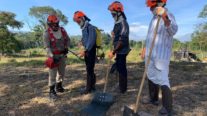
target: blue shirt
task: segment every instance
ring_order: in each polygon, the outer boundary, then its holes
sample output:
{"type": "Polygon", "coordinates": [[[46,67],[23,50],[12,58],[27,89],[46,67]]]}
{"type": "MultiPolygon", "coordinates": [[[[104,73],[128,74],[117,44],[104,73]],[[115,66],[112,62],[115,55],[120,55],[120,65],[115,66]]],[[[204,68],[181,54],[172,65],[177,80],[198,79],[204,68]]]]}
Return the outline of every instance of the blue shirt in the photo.
{"type": "Polygon", "coordinates": [[[83,29],[82,30],[82,40],[83,46],[84,46],[86,51],[90,51],[96,44],[96,31],[94,26],[87,22],[85,23],[87,23],[83,29]]]}

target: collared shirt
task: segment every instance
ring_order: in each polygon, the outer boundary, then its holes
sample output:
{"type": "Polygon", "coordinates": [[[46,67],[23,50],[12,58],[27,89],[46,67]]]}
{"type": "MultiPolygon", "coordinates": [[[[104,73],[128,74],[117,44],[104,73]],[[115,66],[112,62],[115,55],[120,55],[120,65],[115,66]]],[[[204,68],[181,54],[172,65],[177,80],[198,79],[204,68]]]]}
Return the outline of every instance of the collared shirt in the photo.
{"type": "MultiPolygon", "coordinates": [[[[162,18],[160,21],[160,25],[159,23],[158,31],[156,37],[155,44],[152,52],[151,61],[152,59],[155,63],[155,65],[161,69],[165,68],[165,65],[168,66],[167,64],[169,64],[170,60],[172,47],[173,43],[173,37],[176,33],[178,29],[178,27],[176,23],[176,21],[174,17],[171,13],[167,12],[170,22],[170,26],[166,27],[162,18]]],[[[156,16],[154,16],[150,23],[146,40],[146,50],[145,61],[146,61],[149,55],[150,48],[153,40],[155,28],[158,20],[158,17],[156,16]]]]}

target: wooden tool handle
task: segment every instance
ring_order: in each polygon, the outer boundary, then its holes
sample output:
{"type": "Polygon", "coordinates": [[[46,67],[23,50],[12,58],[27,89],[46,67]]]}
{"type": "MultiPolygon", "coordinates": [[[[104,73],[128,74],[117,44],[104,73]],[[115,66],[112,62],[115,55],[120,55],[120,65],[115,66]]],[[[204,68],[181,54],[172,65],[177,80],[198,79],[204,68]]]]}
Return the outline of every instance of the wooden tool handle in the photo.
{"type": "Polygon", "coordinates": [[[145,68],[141,83],[137,97],[136,103],[135,107],[134,112],[137,113],[140,99],[143,88],[144,83],[147,73],[148,66],[150,64],[150,60],[152,55],[152,51],[154,47],[155,42],[158,30],[160,21],[161,19],[161,17],[158,17],[158,19],[155,29],[153,39],[150,50],[149,55],[147,59],[147,64],[146,62],[147,65],[145,65],[145,68]]]}

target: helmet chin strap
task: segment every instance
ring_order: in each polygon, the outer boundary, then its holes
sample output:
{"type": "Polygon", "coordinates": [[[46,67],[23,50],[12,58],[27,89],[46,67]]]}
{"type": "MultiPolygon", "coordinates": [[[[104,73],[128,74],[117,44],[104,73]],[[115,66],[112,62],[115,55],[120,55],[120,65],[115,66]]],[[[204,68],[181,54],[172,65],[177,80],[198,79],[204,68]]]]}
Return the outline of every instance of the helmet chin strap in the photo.
{"type": "Polygon", "coordinates": [[[116,12],[116,16],[114,18],[116,22],[117,22],[122,15],[121,12],[116,12]]]}

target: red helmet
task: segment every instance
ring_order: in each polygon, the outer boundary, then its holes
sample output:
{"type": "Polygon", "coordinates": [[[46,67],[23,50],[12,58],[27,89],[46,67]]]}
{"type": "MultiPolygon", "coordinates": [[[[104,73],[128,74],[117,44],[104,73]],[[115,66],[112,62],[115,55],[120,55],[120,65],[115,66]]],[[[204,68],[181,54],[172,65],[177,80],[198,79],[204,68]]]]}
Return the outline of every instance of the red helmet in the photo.
{"type": "Polygon", "coordinates": [[[166,4],[167,0],[146,0],[146,3],[147,7],[153,7],[157,5],[158,3],[162,3],[166,4]]]}
{"type": "Polygon", "coordinates": [[[124,12],[124,8],[122,4],[120,2],[117,1],[113,2],[110,6],[109,4],[108,10],[112,11],[123,12],[124,12]]]}
{"type": "Polygon", "coordinates": [[[46,67],[47,67],[51,69],[57,67],[58,67],[59,63],[56,64],[53,59],[54,58],[49,57],[45,62],[46,67]]]}
{"type": "Polygon", "coordinates": [[[59,18],[55,15],[49,15],[47,19],[47,23],[50,24],[55,23],[59,23],[59,18]]]}
{"type": "Polygon", "coordinates": [[[81,11],[76,11],[74,14],[73,20],[76,22],[80,22],[80,20],[82,17],[86,17],[86,15],[81,11]]]}

